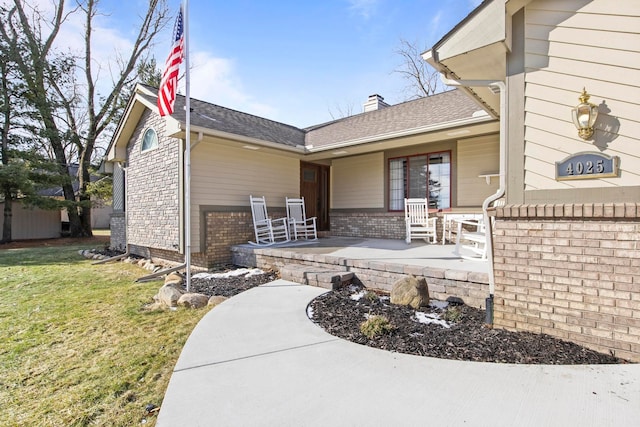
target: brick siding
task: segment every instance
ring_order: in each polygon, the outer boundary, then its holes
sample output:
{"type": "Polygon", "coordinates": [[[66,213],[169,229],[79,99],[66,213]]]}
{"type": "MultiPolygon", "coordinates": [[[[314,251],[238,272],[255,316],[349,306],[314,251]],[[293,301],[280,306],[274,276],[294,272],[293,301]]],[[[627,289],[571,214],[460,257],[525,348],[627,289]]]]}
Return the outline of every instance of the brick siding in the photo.
{"type": "Polygon", "coordinates": [[[593,204],[507,206],[496,209],[494,253],[495,289],[494,321],[496,327],[544,333],[600,351],[613,352],[620,357],[640,362],[640,209],[640,204],[593,204]]]}
{"type": "MultiPolygon", "coordinates": [[[[332,211],[330,215],[331,230],[330,235],[340,237],[359,237],[366,238],[397,239],[404,240],[406,235],[406,231],[403,212],[358,212],[332,211]]],[[[438,240],[440,240],[442,235],[442,218],[439,218],[436,225],[438,240]]],[[[429,213],[430,216],[442,217],[442,213],[429,213]]]]}

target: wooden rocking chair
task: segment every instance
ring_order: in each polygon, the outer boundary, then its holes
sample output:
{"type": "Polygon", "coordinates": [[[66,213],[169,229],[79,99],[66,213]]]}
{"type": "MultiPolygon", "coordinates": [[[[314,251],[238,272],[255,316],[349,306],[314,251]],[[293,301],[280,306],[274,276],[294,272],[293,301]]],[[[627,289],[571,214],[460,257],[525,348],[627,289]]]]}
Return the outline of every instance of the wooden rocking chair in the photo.
{"type": "Polygon", "coordinates": [[[317,240],[316,217],[307,218],[305,209],[304,198],[290,198],[286,197],[286,205],[288,221],[290,228],[290,236],[292,236],[295,241],[301,238],[312,240],[317,240]]]}
{"type": "Polygon", "coordinates": [[[424,198],[405,198],[405,213],[406,239],[407,245],[411,243],[412,239],[420,238],[426,241],[431,240],[431,243],[435,243],[437,236],[436,227],[437,217],[429,218],[428,213],[428,199],[424,198]]]}
{"type": "Polygon", "coordinates": [[[271,245],[276,243],[289,241],[289,228],[287,218],[270,219],[267,213],[267,209],[265,197],[256,197],[250,196],[250,201],[252,213],[255,236],[255,242],[248,242],[254,245],[271,245]]]}

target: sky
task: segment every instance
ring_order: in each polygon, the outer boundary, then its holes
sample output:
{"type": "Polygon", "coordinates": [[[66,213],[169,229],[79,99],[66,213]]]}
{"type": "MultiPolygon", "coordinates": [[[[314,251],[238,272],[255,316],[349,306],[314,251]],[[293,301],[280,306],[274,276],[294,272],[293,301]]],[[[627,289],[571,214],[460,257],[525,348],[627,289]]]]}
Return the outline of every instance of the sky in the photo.
{"type": "MultiPolygon", "coordinates": [[[[190,77],[191,97],[300,127],[318,124],[340,117],[346,112],[360,113],[368,95],[377,94],[382,95],[387,103],[394,104],[408,100],[405,80],[395,70],[403,63],[396,51],[402,38],[426,50],[431,47],[479,4],[480,0],[191,0],[188,7],[190,77]]],[[[96,40],[94,51],[97,60],[107,61],[130,46],[147,0],[101,0],[100,7],[104,14],[99,16],[95,26],[96,40]]],[[[167,0],[173,18],[156,40],[152,53],[159,65],[163,65],[170,48],[174,20],[180,5],[180,0],[167,0]]],[[[71,47],[82,34],[80,22],[70,23],[64,38],[71,47]]],[[[43,4],[50,4],[50,0],[36,0],[43,4]]]]}

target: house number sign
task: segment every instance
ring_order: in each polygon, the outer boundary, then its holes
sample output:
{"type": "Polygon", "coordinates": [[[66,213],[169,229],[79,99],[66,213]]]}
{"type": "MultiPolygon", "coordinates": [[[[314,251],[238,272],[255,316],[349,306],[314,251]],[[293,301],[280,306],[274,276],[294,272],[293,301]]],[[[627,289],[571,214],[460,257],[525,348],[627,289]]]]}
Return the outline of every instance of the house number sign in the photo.
{"type": "Polygon", "coordinates": [[[580,152],[572,155],[556,163],[556,180],[560,181],[563,180],[589,179],[615,177],[619,177],[619,157],[615,156],[610,156],[596,152],[580,152]]]}

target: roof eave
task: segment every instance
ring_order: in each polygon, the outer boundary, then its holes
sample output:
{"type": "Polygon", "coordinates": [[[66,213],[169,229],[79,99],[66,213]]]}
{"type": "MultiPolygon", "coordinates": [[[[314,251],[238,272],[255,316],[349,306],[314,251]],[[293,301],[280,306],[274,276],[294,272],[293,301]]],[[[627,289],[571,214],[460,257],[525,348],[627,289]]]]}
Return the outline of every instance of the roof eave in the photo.
{"type": "MultiPolygon", "coordinates": [[[[298,154],[305,154],[306,150],[303,145],[292,146],[281,143],[267,141],[256,138],[240,135],[222,131],[216,130],[210,128],[190,125],[191,133],[201,140],[205,136],[231,141],[243,144],[248,144],[248,149],[257,148],[264,148],[298,154]]],[[[182,122],[175,121],[174,126],[167,126],[167,136],[175,138],[184,139],[186,135],[186,131],[182,122]]]]}
{"type": "MultiPolygon", "coordinates": [[[[511,38],[510,19],[506,18],[507,11],[504,0],[487,0],[480,5],[429,50],[422,54],[423,59],[448,78],[459,80],[485,80],[504,81],[506,77],[506,55],[510,49],[511,38]]],[[[462,90],[473,98],[492,116],[497,117],[499,109],[499,97],[487,88],[470,88],[462,87],[462,90]]]]}
{"type": "Polygon", "coordinates": [[[307,153],[311,154],[334,150],[340,148],[345,148],[373,142],[377,142],[427,133],[439,131],[488,122],[496,120],[488,115],[482,115],[446,122],[434,124],[398,131],[391,132],[384,134],[375,135],[344,141],[323,145],[318,147],[310,146],[306,147],[307,153]]]}

